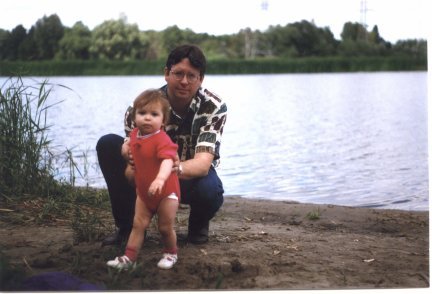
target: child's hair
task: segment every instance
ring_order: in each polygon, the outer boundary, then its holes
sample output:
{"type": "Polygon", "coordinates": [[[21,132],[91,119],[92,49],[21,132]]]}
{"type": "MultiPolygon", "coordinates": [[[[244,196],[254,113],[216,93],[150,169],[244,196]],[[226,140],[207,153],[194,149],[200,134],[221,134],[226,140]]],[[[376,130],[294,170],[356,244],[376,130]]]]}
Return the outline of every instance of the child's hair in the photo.
{"type": "Polygon", "coordinates": [[[148,89],[141,93],[135,100],[133,104],[133,110],[132,119],[135,120],[135,114],[136,110],[150,104],[158,103],[162,106],[163,119],[163,123],[165,126],[168,122],[170,113],[170,105],[166,97],[164,92],[158,89],[148,89]]]}

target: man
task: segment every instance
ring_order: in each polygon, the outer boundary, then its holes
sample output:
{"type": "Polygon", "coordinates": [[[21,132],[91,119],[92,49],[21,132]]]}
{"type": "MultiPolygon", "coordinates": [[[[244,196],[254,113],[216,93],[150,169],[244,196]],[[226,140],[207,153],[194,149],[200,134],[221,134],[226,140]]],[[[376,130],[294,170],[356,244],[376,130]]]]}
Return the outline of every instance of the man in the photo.
{"type": "MultiPolygon", "coordinates": [[[[226,104],[218,97],[206,89],[201,88],[206,69],[206,58],[198,46],[184,45],[176,48],[169,54],[164,71],[165,80],[167,84],[161,88],[165,92],[171,107],[170,119],[165,131],[178,146],[179,159],[174,165],[174,170],[179,175],[181,191],[181,202],[190,205],[190,211],[188,229],[188,241],[195,244],[200,244],[208,242],[209,223],[223,203],[223,185],[215,170],[220,158],[219,152],[223,128],[226,120],[227,110],[226,104]]],[[[135,199],[135,188],[129,184],[124,174],[126,162],[121,154],[128,154],[129,148],[129,133],[133,128],[131,107],[126,111],[125,122],[126,139],[114,134],[106,135],[100,138],[96,146],[100,167],[106,181],[117,231],[103,241],[102,245],[110,245],[119,244],[128,237],[133,223],[135,199]]],[[[132,157],[129,162],[133,164],[132,157]]]]}

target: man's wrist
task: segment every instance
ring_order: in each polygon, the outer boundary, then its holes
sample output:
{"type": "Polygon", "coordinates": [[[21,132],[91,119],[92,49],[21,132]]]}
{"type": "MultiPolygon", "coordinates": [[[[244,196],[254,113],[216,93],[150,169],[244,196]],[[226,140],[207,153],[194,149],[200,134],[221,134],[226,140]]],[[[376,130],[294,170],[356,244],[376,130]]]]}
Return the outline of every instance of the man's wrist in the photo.
{"type": "Polygon", "coordinates": [[[179,176],[183,174],[183,168],[180,162],[179,164],[177,174],[179,176]]]}

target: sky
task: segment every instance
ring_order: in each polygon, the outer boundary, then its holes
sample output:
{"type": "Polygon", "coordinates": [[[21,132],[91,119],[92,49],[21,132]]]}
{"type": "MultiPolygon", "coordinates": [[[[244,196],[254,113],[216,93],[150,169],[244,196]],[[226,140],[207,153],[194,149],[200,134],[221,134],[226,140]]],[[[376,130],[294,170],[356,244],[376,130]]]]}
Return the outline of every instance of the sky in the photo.
{"type": "Polygon", "coordinates": [[[256,30],[264,31],[271,25],[283,25],[303,20],[312,21],[319,27],[329,27],[336,39],[339,39],[345,22],[365,22],[369,31],[377,24],[381,37],[393,43],[398,40],[413,39],[426,39],[430,36],[427,5],[430,0],[175,0],[107,0],[103,1],[81,0],[68,1],[50,0],[15,0],[11,1],[3,0],[1,6],[0,28],[10,31],[21,23],[27,30],[45,15],[57,14],[65,27],[72,27],[77,21],[81,21],[91,29],[107,20],[118,19],[122,16],[126,16],[128,23],[138,25],[141,30],[153,30],[160,31],[170,26],[175,25],[182,29],[190,29],[196,33],[206,33],[214,35],[234,34],[247,27],[256,30]],[[362,1],[366,4],[365,13],[361,13],[362,1]]]}

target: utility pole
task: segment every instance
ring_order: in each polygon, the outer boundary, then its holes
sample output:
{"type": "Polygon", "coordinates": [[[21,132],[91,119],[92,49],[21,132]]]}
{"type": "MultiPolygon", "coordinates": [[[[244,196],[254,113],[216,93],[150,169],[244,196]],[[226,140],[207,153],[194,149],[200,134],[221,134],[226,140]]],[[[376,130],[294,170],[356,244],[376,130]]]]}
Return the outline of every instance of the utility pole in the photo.
{"type": "Polygon", "coordinates": [[[367,24],[367,12],[370,10],[367,7],[367,0],[361,0],[360,7],[360,13],[361,17],[360,18],[360,22],[367,30],[368,25],[367,24]]]}
{"type": "Polygon", "coordinates": [[[368,25],[367,22],[367,13],[369,10],[367,7],[367,0],[361,0],[360,7],[360,23],[363,27],[364,29],[364,33],[361,34],[364,36],[361,36],[365,41],[366,39],[368,25]]]}

